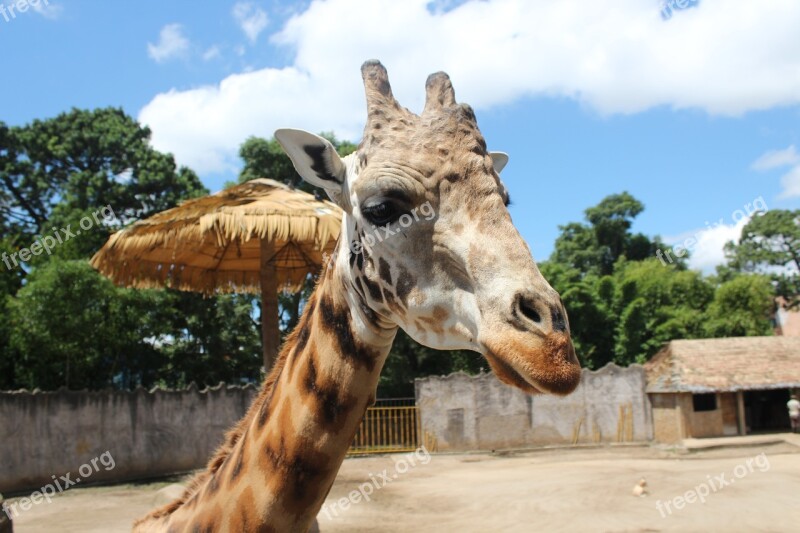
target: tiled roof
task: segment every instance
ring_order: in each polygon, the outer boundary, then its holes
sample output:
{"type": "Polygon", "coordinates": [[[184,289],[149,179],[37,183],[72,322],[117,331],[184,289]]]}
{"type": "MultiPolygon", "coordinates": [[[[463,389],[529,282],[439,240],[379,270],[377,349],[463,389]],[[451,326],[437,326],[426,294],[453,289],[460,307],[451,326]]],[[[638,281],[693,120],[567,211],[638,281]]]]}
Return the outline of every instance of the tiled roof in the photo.
{"type": "Polygon", "coordinates": [[[671,341],[649,361],[644,365],[647,378],[647,392],[705,392],[789,388],[800,388],[800,337],[744,337],[671,341]]]}

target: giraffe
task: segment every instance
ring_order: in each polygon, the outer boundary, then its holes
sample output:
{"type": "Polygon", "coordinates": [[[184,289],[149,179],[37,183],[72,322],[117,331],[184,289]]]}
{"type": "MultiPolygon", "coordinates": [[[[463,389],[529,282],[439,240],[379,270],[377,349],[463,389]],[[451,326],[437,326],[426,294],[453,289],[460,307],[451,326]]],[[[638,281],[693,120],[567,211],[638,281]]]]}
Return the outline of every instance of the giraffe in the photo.
{"type": "Polygon", "coordinates": [[[303,179],[322,188],[344,212],[340,237],[331,261],[323,270],[296,329],[287,337],[275,366],[243,419],[230,431],[204,471],[193,480],[182,497],[135,523],[135,531],[307,531],[323,504],[367,407],[374,403],[380,372],[399,327],[423,345],[442,350],[467,349],[482,353],[500,380],[530,393],[569,394],[580,381],[580,369],[570,337],[568,319],[559,296],[541,275],[527,246],[512,223],[507,207],[510,198],[498,175],[508,156],[488,152],[471,107],[456,102],[450,78],[442,71],[427,77],[425,108],[419,116],[400,106],[393,96],[386,70],[377,60],[366,61],[361,68],[367,103],[367,122],[358,151],[341,159],[327,140],[302,130],[280,129],[275,135],[303,179]]]}

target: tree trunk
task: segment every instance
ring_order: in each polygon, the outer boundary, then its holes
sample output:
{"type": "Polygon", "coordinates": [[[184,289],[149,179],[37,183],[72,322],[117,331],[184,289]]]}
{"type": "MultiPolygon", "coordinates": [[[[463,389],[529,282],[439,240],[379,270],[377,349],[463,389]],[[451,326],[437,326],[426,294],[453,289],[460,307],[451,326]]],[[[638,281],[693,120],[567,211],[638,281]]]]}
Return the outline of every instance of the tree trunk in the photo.
{"type": "Polygon", "coordinates": [[[269,373],[276,359],[279,347],[280,339],[278,316],[278,290],[274,258],[275,252],[273,243],[263,238],[261,242],[260,265],[260,282],[262,299],[261,304],[261,322],[264,365],[265,373],[269,373]]]}

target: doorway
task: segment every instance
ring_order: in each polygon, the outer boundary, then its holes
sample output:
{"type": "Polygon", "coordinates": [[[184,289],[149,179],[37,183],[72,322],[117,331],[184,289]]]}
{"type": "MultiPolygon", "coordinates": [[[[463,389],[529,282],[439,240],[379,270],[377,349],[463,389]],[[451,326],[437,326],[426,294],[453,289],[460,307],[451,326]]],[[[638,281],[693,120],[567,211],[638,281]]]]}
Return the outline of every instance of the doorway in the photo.
{"type": "Polygon", "coordinates": [[[790,397],[789,389],[778,389],[776,390],[760,390],[744,392],[745,417],[748,433],[787,431],[790,429],[790,422],[786,405],[790,397]]]}

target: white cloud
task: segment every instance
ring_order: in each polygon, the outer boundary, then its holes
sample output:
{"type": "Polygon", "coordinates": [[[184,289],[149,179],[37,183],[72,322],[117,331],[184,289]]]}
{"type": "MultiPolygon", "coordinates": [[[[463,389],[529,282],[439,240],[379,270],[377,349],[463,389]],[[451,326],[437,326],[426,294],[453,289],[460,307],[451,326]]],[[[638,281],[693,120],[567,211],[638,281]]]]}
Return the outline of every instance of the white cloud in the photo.
{"type": "Polygon", "coordinates": [[[781,192],[778,197],[782,199],[800,197],[800,154],[797,153],[793,144],[787,148],[782,150],[775,150],[767,152],[760,157],[753,163],[752,168],[759,171],[765,171],[790,166],[790,170],[781,177],[781,192]]]}
{"type": "MultiPolygon", "coordinates": [[[[691,269],[701,270],[706,273],[712,273],[717,265],[725,264],[724,245],[730,241],[736,241],[740,238],[742,229],[750,219],[749,215],[734,223],[726,224],[721,221],[710,224],[705,227],[676,236],[663,239],[673,247],[670,253],[674,256],[675,246],[679,245],[687,248],[690,254],[688,264],[691,269]]],[[[668,256],[664,255],[662,261],[669,261],[668,256]]]]}
{"type": "Polygon", "coordinates": [[[170,24],[163,27],[160,32],[158,44],[148,43],[147,47],[149,56],[158,63],[184,56],[189,51],[189,40],[185,36],[181,24],[170,24]]]}
{"type": "Polygon", "coordinates": [[[716,266],[725,263],[724,246],[728,241],[736,241],[740,238],[742,229],[751,218],[747,217],[734,224],[724,224],[708,229],[699,233],[697,237],[697,243],[690,256],[688,263],[690,268],[697,269],[707,272],[713,271],[716,266]]]}
{"type": "Polygon", "coordinates": [[[269,20],[267,14],[260,8],[251,2],[237,2],[234,6],[232,13],[240,27],[247,37],[251,44],[255,43],[259,34],[267,27],[269,20]]]}
{"type": "Polygon", "coordinates": [[[603,114],[638,112],[658,106],[700,109],[710,114],[737,115],[750,111],[800,103],[800,39],[795,38],[800,22],[800,1],[704,0],[698,7],[677,12],[670,20],[661,19],[659,2],[636,0],[533,2],[529,0],[491,0],[465,3],[447,10],[433,9],[427,0],[334,0],[312,3],[305,11],[293,17],[271,40],[292,53],[293,61],[284,68],[267,68],[228,77],[217,85],[160,94],[142,109],[139,119],[151,126],[155,147],[175,153],[178,160],[203,174],[236,165],[236,149],[248,135],[271,135],[275,128],[285,126],[303,127],[312,131],[333,130],[342,138],[358,139],[365,115],[359,68],[364,59],[379,58],[387,66],[397,98],[410,109],[421,109],[426,75],[442,69],[451,74],[459,99],[479,108],[502,105],[525,97],[550,96],[571,98],[603,114]]]}
{"type": "Polygon", "coordinates": [[[51,1],[42,0],[42,1],[35,3],[29,1],[28,4],[36,13],[48,19],[54,20],[59,18],[63,11],[63,6],[59,4],[56,4],[51,1]]]}
{"type": "MultiPolygon", "coordinates": [[[[174,153],[181,164],[187,164],[202,172],[219,172],[233,169],[237,163],[236,156],[240,144],[250,135],[271,137],[275,129],[281,125],[298,127],[316,131],[325,130],[314,117],[331,117],[329,101],[323,98],[313,98],[315,91],[308,76],[292,68],[282,69],[265,69],[227,77],[219,86],[208,86],[186,91],[172,91],[159,95],[141,111],[139,118],[142,123],[154,126],[153,143],[156,148],[174,153]],[[306,95],[308,100],[300,103],[296,95],[306,95]]],[[[361,107],[356,105],[350,111],[357,116],[361,107]]],[[[345,128],[346,123],[340,121],[335,127],[345,128]]]]}
{"type": "Polygon", "coordinates": [[[800,156],[796,151],[794,145],[790,145],[787,149],[768,151],[757,159],[752,165],[753,170],[763,171],[781,167],[795,165],[800,163],[800,156]]]}
{"type": "Polygon", "coordinates": [[[800,165],[796,165],[788,172],[781,177],[781,182],[782,190],[778,197],[783,199],[800,197],[800,165]]]}
{"type": "MultiPolygon", "coordinates": [[[[705,227],[673,236],[664,238],[664,242],[671,246],[670,253],[674,253],[678,244],[690,252],[688,263],[690,268],[701,270],[707,273],[711,273],[717,265],[725,264],[724,245],[730,241],[738,241],[741,236],[742,228],[750,221],[753,216],[758,216],[767,212],[770,209],[762,195],[750,201],[730,213],[729,220],[723,217],[715,220],[705,222],[705,227]]],[[[669,261],[669,256],[662,255],[662,261],[669,261]]]]}
{"type": "Polygon", "coordinates": [[[209,61],[221,57],[221,51],[219,46],[213,45],[204,52],[202,57],[204,61],[209,61]]]}

